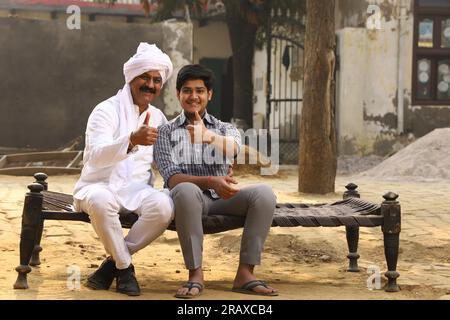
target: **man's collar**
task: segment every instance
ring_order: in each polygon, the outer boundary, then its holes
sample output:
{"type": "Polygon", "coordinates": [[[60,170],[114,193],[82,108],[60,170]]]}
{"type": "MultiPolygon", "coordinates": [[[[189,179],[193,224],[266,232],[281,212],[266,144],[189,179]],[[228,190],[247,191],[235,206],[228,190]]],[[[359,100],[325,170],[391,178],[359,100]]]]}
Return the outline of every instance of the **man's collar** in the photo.
{"type": "MultiPolygon", "coordinates": [[[[136,110],[141,114],[140,110],[140,106],[137,106],[139,105],[133,103],[133,106],[135,110],[136,110]]],[[[142,113],[145,112],[150,111],[150,104],[148,104],[147,107],[142,113]]]]}
{"type": "MultiPolygon", "coordinates": [[[[182,111],[179,116],[179,117],[177,121],[177,125],[178,127],[182,126],[186,124],[188,119],[187,118],[184,112],[185,111],[182,111]]],[[[205,113],[202,119],[212,125],[216,123],[215,122],[212,116],[205,110],[205,113]]]]}

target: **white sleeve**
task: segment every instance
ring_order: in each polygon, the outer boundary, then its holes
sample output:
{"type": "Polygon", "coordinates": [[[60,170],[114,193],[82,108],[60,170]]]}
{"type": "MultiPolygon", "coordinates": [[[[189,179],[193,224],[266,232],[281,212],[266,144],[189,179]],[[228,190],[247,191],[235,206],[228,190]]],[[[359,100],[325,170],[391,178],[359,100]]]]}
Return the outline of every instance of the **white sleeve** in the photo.
{"type": "Polygon", "coordinates": [[[113,165],[129,156],[127,152],[129,144],[129,134],[114,139],[115,126],[117,127],[117,119],[114,118],[114,114],[105,108],[96,108],[92,113],[89,118],[86,131],[86,148],[87,152],[86,157],[89,164],[98,167],[105,167],[113,165]]]}

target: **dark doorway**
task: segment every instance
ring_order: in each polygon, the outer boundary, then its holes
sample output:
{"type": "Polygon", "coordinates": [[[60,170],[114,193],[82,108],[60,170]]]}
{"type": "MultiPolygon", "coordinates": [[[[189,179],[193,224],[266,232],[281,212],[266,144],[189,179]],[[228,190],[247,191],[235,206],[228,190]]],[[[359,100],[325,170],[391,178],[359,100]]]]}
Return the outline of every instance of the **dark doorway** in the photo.
{"type": "Polygon", "coordinates": [[[230,67],[229,68],[231,57],[230,59],[214,58],[201,58],[199,63],[212,70],[215,76],[215,83],[213,89],[213,97],[208,106],[208,112],[217,118],[223,121],[229,122],[232,117],[232,77],[232,73],[230,67]]]}

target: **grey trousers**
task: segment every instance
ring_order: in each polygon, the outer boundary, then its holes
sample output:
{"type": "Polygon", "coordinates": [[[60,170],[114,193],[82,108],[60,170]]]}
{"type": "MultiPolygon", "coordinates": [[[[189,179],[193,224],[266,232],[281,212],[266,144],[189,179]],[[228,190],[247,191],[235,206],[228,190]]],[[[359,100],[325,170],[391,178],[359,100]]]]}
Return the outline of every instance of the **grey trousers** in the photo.
{"type": "Polygon", "coordinates": [[[262,250],[272,222],[276,203],[276,198],[270,186],[263,184],[254,185],[243,188],[230,199],[226,200],[220,199],[213,199],[196,185],[192,183],[185,182],[177,185],[170,191],[175,207],[175,221],[178,235],[186,267],[191,270],[198,268],[202,265],[203,237],[202,215],[233,215],[246,217],[241,241],[240,258],[240,263],[255,265],[260,265],[262,250]]]}

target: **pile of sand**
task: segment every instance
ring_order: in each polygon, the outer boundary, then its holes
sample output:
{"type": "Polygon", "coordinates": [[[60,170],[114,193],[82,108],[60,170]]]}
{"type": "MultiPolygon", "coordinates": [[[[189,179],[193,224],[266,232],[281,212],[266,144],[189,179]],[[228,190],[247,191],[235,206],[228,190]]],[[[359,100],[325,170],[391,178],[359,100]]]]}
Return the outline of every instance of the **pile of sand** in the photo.
{"type": "Polygon", "coordinates": [[[413,180],[429,181],[438,180],[450,180],[450,128],[437,129],[417,140],[371,169],[360,174],[360,176],[387,179],[403,180],[406,178],[413,180]]]}
{"type": "Polygon", "coordinates": [[[384,157],[376,155],[371,155],[360,157],[361,156],[345,155],[339,155],[337,161],[337,175],[354,175],[363,172],[372,168],[381,163],[384,159],[384,157]]]}

